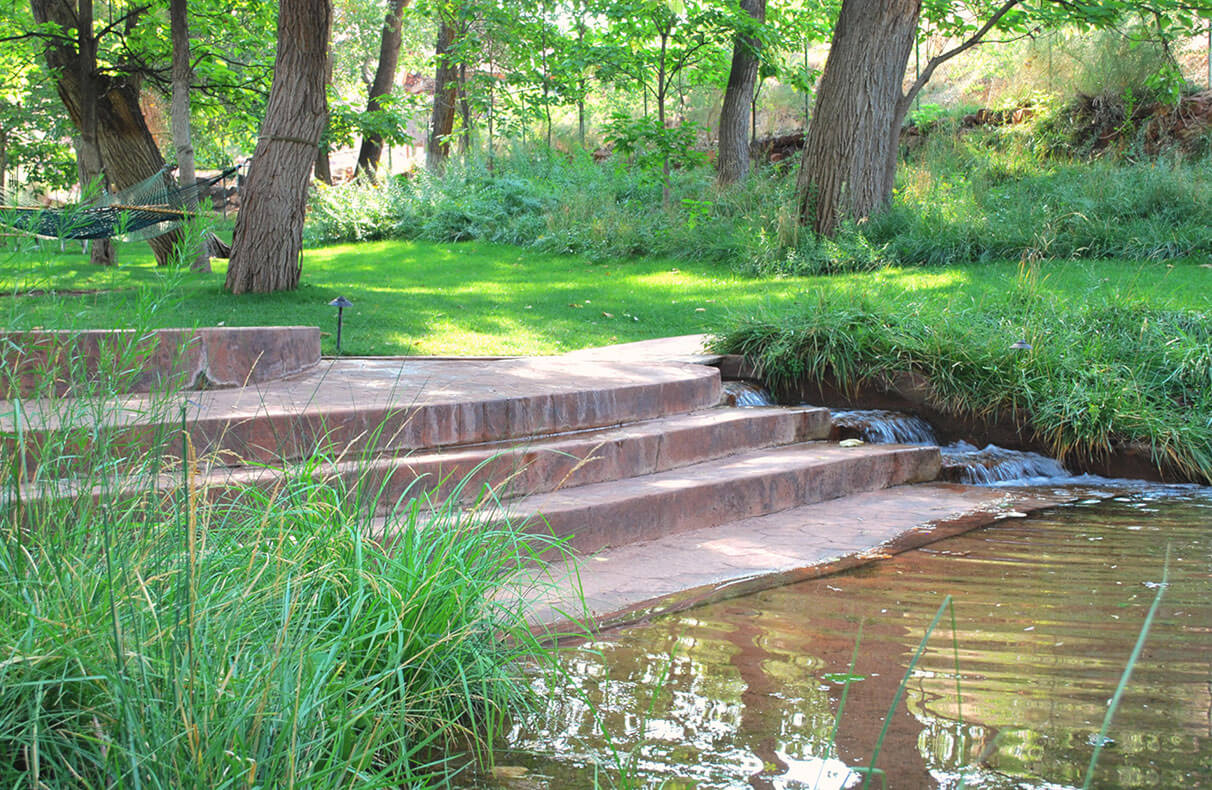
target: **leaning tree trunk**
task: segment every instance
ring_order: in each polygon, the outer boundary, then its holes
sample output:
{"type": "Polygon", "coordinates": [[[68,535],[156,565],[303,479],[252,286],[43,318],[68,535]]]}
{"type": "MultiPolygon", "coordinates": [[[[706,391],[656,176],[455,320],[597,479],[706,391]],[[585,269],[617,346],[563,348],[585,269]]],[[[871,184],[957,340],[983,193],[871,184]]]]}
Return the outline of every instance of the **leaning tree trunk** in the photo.
{"type": "Polygon", "coordinates": [[[450,137],[452,133],[457,101],[458,67],[454,57],[456,37],[455,21],[442,18],[435,53],[436,62],[436,80],[430,132],[427,143],[426,158],[427,169],[438,172],[444,169],[450,150],[450,137]]]}
{"type": "MultiPolygon", "coordinates": [[[[90,53],[95,46],[95,38],[77,22],[78,9],[91,11],[91,3],[85,0],[78,5],[68,0],[31,0],[32,14],[38,23],[52,22],[64,29],[76,29],[90,34],[80,36],[86,45],[83,54],[77,43],[65,38],[47,39],[45,57],[56,77],[56,89],[74,125],[83,132],[86,125],[85,109],[95,110],[97,145],[110,188],[120,190],[134,185],[163,170],[163,158],[148,128],[139,101],[141,83],[136,75],[99,73],[94,66],[90,68],[90,53]]],[[[160,265],[171,263],[173,249],[180,234],[174,231],[151,239],[150,244],[160,265]]]]}
{"type": "MultiPolygon", "coordinates": [[[[382,100],[390,94],[394,84],[402,38],[402,24],[403,14],[410,0],[390,0],[382,33],[378,64],[368,97],[367,112],[372,113],[382,110],[382,100]]],[[[366,172],[373,177],[378,168],[384,141],[380,132],[368,131],[363,137],[355,172],[366,172]]]]}
{"type": "Polygon", "coordinates": [[[8,160],[7,155],[9,132],[0,128],[0,196],[6,195],[7,175],[7,168],[8,160]]]}
{"type": "MultiPolygon", "coordinates": [[[[89,189],[105,190],[106,186],[105,174],[97,134],[96,87],[92,77],[96,70],[96,56],[97,44],[93,31],[93,8],[91,0],[80,0],[78,7],[77,43],[81,117],[79,125],[80,135],[77,149],[77,164],[82,196],[90,198],[89,189]]],[[[89,261],[95,265],[108,266],[116,264],[116,251],[111,239],[98,239],[91,246],[89,261]]]]}
{"type": "Polygon", "coordinates": [[[309,180],[327,115],[325,86],[329,69],[328,44],[332,13],[331,0],[280,0],[274,77],[259,141],[242,192],[242,206],[237,220],[225,287],[233,293],[255,292],[262,293],[295,289],[299,284],[303,228],[309,180]]]}
{"type": "MultiPolygon", "coordinates": [[[[737,34],[734,40],[734,49],[729,78],[721,107],[717,175],[719,184],[731,184],[743,179],[748,173],[750,160],[748,139],[749,113],[753,98],[759,62],[760,42],[756,37],[737,34]]],[[[758,22],[764,21],[766,0],[741,0],[741,8],[758,22]]]]}
{"type": "MultiPolygon", "coordinates": [[[[77,172],[82,196],[87,198],[95,194],[90,189],[98,189],[103,186],[103,173],[95,168],[100,160],[97,154],[90,155],[85,153],[83,137],[73,137],[73,146],[76,152],[77,172]]],[[[110,266],[117,263],[116,247],[110,238],[101,238],[88,241],[86,245],[91,264],[101,266],[110,266]]]]}
{"type": "Polygon", "coordinates": [[[886,206],[893,190],[900,129],[908,104],[902,101],[902,87],[920,13],[920,0],[844,0],[818,90],[812,121],[808,130],[797,186],[801,220],[819,234],[832,235],[841,219],[864,219],[886,206]]]}
{"type": "Polygon", "coordinates": [[[333,183],[333,179],[331,167],[330,150],[328,144],[324,141],[323,136],[317,146],[317,150],[316,159],[314,165],[314,178],[324,184],[331,186],[333,183]]]}

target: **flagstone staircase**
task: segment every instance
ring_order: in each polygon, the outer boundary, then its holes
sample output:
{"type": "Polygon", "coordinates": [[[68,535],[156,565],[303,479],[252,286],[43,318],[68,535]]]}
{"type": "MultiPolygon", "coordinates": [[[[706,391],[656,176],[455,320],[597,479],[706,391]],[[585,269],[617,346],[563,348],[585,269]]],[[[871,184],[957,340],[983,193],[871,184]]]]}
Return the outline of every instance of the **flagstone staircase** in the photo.
{"type": "MultiPolygon", "coordinates": [[[[677,362],[613,361],[575,356],[493,359],[368,358],[319,360],[299,374],[234,387],[188,391],[166,397],[137,392],[87,413],[103,415],[87,431],[109,431],[135,455],[158,434],[185,425],[199,473],[195,482],[212,499],[229,497],[249,485],[271,490],[289,467],[320,451],[325,461],[309,466],[316,479],[356,482],[378,493],[382,506],[377,528],[390,539],[393,507],[423,491],[474,498],[489,492],[512,520],[562,539],[580,554],[730,523],[865,491],[935,479],[940,463],[936,448],[903,446],[844,447],[826,441],[830,430],[829,411],[814,407],[722,408],[720,372],[715,367],[677,362]]],[[[80,429],[45,400],[22,403],[22,444],[32,466],[57,432],[80,429]]],[[[0,435],[12,451],[18,433],[12,409],[0,403],[0,435]]]]}

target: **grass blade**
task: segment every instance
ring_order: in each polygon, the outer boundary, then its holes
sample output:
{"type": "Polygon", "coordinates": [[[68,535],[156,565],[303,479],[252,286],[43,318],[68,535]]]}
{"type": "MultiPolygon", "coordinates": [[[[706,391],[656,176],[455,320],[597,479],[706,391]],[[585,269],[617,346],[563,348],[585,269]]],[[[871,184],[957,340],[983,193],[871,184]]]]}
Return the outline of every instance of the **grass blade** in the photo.
{"type": "Polygon", "coordinates": [[[899,685],[893,700],[890,706],[881,731],[874,748],[870,762],[865,772],[866,776],[862,786],[864,790],[870,785],[872,775],[877,772],[875,766],[884,741],[886,737],[895,711],[899,705],[910,678],[915,670],[917,664],[924,653],[929,639],[935,629],[941,620],[944,613],[951,604],[952,598],[949,593],[944,599],[924,635],[899,685]]]}
{"type": "Polygon", "coordinates": [[[1158,586],[1154,599],[1142,625],[1139,635],[1117,687],[1109,704],[1091,758],[1082,787],[1086,790],[1090,787],[1096,765],[1107,737],[1108,730],[1133,671],[1143,649],[1147,636],[1168,584],[1168,576],[1170,552],[1170,546],[1167,545],[1166,557],[1163,567],[1162,581],[1158,586]]]}

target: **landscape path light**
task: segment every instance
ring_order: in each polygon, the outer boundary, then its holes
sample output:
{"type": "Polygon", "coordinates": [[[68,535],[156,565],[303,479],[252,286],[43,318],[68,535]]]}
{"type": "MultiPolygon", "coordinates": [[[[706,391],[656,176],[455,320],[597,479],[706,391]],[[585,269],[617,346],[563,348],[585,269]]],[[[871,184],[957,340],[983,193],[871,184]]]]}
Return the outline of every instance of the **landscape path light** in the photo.
{"type": "Polygon", "coordinates": [[[327,304],[331,306],[337,307],[338,311],[336,339],[336,356],[342,355],[341,344],[343,317],[343,310],[348,307],[352,307],[353,303],[343,296],[339,296],[327,304]]]}

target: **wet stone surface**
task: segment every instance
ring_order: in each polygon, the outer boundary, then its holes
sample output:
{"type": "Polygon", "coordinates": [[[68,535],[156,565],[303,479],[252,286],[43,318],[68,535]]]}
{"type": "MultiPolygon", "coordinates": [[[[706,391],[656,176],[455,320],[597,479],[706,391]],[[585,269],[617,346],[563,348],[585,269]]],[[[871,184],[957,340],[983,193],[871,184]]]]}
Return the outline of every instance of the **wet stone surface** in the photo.
{"type": "Polygon", "coordinates": [[[1207,488],[1123,493],[996,524],[859,570],[715,604],[614,633],[566,654],[561,678],[534,681],[547,705],[538,716],[515,727],[499,760],[511,778],[466,778],[464,787],[551,788],[593,787],[595,771],[612,771],[618,759],[630,762],[639,787],[760,788],[858,787],[852,768],[867,764],[908,662],[945,595],[955,598],[960,693],[949,617],[944,617],[910,679],[877,761],[892,788],[971,788],[1059,788],[1081,786],[1108,704],[1155,596],[1169,551],[1169,584],[1095,770],[1093,786],[1102,788],[1199,787],[1212,775],[1212,563],[1212,495],[1207,488]],[[859,644],[846,706],[834,737],[835,720],[855,644],[859,644]],[[608,741],[589,709],[597,706],[608,741]]]}

